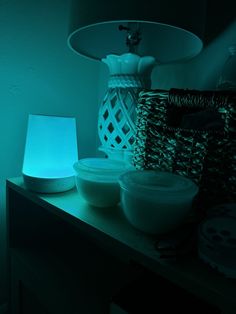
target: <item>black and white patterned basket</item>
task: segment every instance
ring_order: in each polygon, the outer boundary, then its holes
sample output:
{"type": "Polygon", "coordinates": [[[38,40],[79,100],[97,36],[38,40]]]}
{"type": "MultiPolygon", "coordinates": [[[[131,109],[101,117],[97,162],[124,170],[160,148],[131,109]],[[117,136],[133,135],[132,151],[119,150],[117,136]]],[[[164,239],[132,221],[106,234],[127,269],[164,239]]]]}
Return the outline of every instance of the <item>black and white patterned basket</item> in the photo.
{"type": "Polygon", "coordinates": [[[198,91],[175,89],[169,91],[153,90],[148,90],[141,92],[137,109],[137,117],[136,124],[137,128],[134,149],[134,154],[133,163],[137,169],[154,169],[164,171],[168,171],[191,178],[196,183],[199,185],[199,203],[206,207],[225,202],[232,202],[236,201],[236,93],[225,91],[198,91]],[[222,125],[221,129],[209,128],[184,128],[178,125],[178,121],[186,114],[198,112],[202,112],[205,110],[215,113],[220,118],[222,125]]]}

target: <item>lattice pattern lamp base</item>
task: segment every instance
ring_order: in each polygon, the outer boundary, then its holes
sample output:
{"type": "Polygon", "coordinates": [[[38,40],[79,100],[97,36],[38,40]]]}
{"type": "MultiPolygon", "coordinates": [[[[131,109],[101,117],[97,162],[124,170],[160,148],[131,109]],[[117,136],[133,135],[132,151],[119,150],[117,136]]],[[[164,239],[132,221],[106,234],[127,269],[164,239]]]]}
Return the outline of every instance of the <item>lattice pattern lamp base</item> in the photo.
{"type": "Polygon", "coordinates": [[[120,56],[110,55],[101,60],[109,66],[110,74],[110,78],[108,84],[108,89],[99,111],[98,124],[98,132],[101,143],[102,144],[99,150],[103,151],[109,158],[122,160],[131,161],[133,152],[133,146],[135,138],[136,126],[135,128],[136,114],[136,106],[138,102],[138,95],[141,90],[150,86],[150,81],[151,71],[154,66],[156,60],[152,57],[140,57],[132,53],[128,53],[120,56]]]}

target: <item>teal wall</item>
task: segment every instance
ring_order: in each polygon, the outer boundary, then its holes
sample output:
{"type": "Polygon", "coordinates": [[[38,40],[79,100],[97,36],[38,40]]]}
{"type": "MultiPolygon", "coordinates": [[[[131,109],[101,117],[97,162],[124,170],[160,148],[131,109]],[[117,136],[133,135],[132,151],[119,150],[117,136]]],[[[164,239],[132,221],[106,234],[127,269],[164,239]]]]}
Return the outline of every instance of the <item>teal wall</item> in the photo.
{"type": "Polygon", "coordinates": [[[218,77],[220,74],[221,69],[228,56],[228,47],[233,44],[236,44],[236,17],[235,21],[230,23],[228,26],[219,33],[217,37],[206,45],[199,55],[190,61],[181,64],[169,65],[156,67],[153,72],[153,88],[168,89],[172,87],[176,88],[203,89],[215,89],[218,77]]]}
{"type": "Polygon", "coordinates": [[[96,124],[98,103],[97,98],[97,84],[99,72],[99,63],[88,60],[78,56],[68,49],[66,42],[67,38],[69,10],[69,0],[42,0],[38,1],[30,0],[0,0],[0,305],[6,295],[4,283],[5,267],[5,178],[19,176],[21,172],[28,114],[34,113],[77,116],[79,157],[94,155],[97,129],[96,124]]]}

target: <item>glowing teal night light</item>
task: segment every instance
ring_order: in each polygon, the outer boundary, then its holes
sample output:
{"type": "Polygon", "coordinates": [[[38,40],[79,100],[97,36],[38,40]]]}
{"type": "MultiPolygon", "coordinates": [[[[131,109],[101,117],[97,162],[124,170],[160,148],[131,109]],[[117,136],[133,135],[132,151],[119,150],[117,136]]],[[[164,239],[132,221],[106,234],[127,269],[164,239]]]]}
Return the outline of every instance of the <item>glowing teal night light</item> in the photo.
{"type": "Polygon", "coordinates": [[[75,184],[73,165],[78,159],[78,155],[76,129],[76,119],[73,117],[63,117],[40,115],[29,115],[24,157],[23,168],[23,175],[26,186],[30,189],[37,192],[48,193],[61,192],[73,188],[75,184]]]}

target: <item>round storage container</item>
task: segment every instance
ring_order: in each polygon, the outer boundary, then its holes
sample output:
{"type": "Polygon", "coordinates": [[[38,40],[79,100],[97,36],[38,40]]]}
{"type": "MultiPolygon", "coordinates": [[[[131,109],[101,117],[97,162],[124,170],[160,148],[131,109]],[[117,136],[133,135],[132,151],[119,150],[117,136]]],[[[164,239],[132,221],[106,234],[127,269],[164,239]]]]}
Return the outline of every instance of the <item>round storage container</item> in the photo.
{"type": "Polygon", "coordinates": [[[219,272],[223,274],[227,277],[236,279],[236,217],[224,215],[226,216],[219,216],[211,217],[202,222],[199,228],[198,239],[198,253],[199,257],[202,261],[206,263],[219,272]]]}
{"type": "Polygon", "coordinates": [[[129,171],[120,176],[119,182],[121,189],[121,195],[122,207],[125,215],[129,222],[135,227],[145,232],[153,234],[159,234],[166,233],[176,228],[184,221],[192,206],[192,202],[198,191],[198,187],[191,180],[181,176],[170,173],[150,170],[145,170],[141,171],[129,171]]]}
{"type": "Polygon", "coordinates": [[[105,158],[86,158],[80,160],[74,164],[74,168],[76,173],[75,180],[76,178],[76,185],[78,190],[81,195],[90,205],[98,207],[109,207],[116,206],[120,201],[120,189],[118,181],[119,176],[124,172],[130,169],[130,164],[120,161],[112,160],[105,158]]]}
{"type": "Polygon", "coordinates": [[[219,272],[223,274],[227,277],[236,279],[236,204],[224,204],[217,206],[213,208],[209,211],[210,216],[203,221],[199,226],[198,239],[198,254],[200,259],[206,263],[211,267],[219,272]]]}

